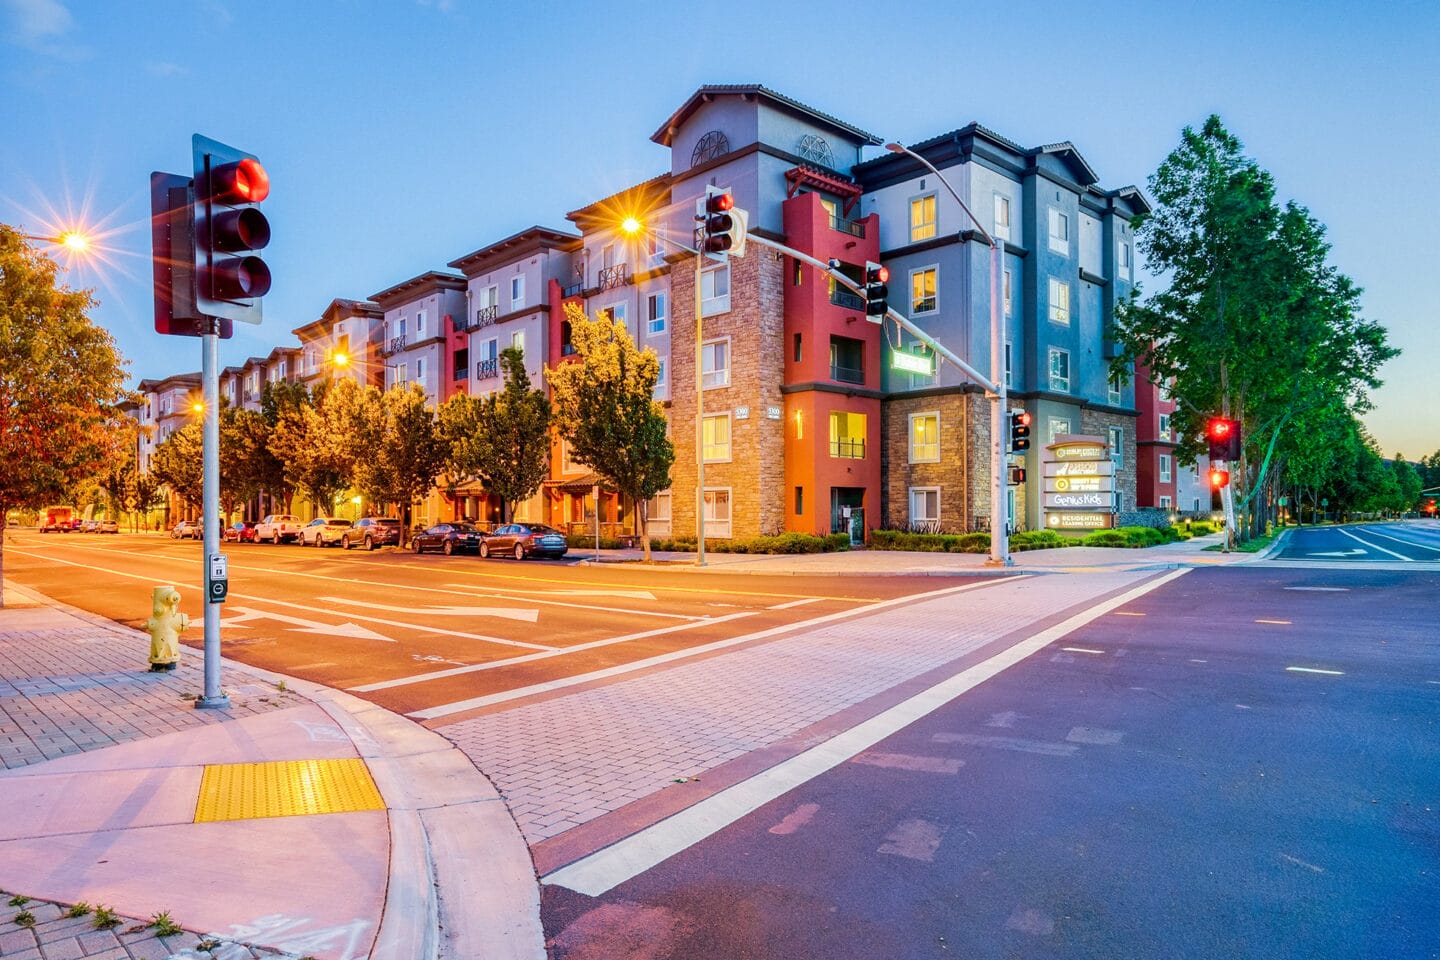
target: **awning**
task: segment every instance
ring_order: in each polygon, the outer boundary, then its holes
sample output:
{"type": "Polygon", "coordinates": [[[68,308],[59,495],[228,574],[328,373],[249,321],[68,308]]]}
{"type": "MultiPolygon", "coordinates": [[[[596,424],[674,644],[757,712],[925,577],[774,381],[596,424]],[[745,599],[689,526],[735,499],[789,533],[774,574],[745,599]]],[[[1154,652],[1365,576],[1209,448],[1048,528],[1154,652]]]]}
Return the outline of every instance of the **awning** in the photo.
{"type": "Polygon", "coordinates": [[[614,492],[604,478],[593,472],[582,477],[566,479],[544,481],[541,486],[548,491],[558,493],[567,493],[573,496],[580,496],[590,494],[597,485],[605,492],[614,492]]]}

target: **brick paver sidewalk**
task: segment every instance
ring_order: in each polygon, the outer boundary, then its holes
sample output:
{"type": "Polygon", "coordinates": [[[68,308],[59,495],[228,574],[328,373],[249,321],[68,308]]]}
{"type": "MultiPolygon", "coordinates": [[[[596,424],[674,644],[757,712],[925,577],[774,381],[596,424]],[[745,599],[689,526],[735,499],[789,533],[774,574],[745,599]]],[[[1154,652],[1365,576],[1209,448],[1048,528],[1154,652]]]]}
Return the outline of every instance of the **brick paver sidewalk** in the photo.
{"type": "Polygon", "coordinates": [[[1146,573],[1118,572],[1077,577],[1037,577],[1009,580],[815,628],[776,640],[563,696],[436,727],[462,749],[496,783],[531,845],[749,753],[780,742],[809,726],[967,654],[987,642],[1144,579],[1146,573]]]}

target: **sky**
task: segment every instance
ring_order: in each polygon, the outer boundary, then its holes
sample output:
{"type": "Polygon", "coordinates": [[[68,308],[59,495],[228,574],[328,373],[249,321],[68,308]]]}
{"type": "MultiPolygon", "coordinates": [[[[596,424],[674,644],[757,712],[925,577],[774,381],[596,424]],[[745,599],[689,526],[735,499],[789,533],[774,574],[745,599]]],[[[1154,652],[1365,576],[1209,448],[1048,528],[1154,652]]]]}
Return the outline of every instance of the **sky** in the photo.
{"type": "Polygon", "coordinates": [[[958,1],[804,4],[751,0],[685,5],[439,0],[0,0],[0,221],[44,236],[82,220],[102,235],[103,256],[67,265],[66,282],[96,291],[95,320],[115,334],[134,382],[200,368],[200,341],[154,334],[151,296],[148,179],[151,171],[190,173],[190,137],[197,132],[259,155],[271,175],[269,263],[275,276],[261,328],[243,327],[220,347],[223,366],[269,352],[338,297],[361,299],[534,224],[570,229],[565,213],[668,169],[668,152],[648,138],[699,85],[758,82],[884,138],[913,143],[975,120],[1026,147],[1069,139],[1108,187],[1141,186],[1191,125],[1216,112],[1275,179],[1280,200],[1295,199],[1328,226],[1332,263],[1364,288],[1364,315],[1385,325],[1402,355],[1385,366],[1366,422],[1385,454],[1418,458],[1440,449],[1440,307],[1429,287],[1440,264],[1440,55],[1440,5],[1433,1],[1237,0],[1005,4],[958,1]]]}

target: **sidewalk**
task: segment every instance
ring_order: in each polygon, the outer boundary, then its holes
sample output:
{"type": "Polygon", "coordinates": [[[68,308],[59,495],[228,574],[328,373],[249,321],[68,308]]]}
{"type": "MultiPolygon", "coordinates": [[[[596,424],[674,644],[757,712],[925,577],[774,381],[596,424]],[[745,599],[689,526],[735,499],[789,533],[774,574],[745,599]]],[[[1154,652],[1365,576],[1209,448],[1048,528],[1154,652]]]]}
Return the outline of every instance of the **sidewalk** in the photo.
{"type": "Polygon", "coordinates": [[[528,850],[494,788],[450,742],[410,721],[340,692],[226,661],[222,677],[231,708],[197,711],[190,702],[203,688],[202,659],[188,647],[174,674],[147,673],[148,636],[68,608],[7,582],[7,607],[0,611],[0,760],[0,889],[17,904],[0,906],[0,958],[7,960],[311,957],[321,960],[455,956],[543,958],[535,874],[528,850]],[[79,903],[112,909],[122,920],[102,930],[93,916],[67,917],[63,907],[79,903]],[[162,910],[188,932],[162,938],[142,926],[162,910]],[[13,922],[24,910],[33,915],[33,928],[13,922]]]}

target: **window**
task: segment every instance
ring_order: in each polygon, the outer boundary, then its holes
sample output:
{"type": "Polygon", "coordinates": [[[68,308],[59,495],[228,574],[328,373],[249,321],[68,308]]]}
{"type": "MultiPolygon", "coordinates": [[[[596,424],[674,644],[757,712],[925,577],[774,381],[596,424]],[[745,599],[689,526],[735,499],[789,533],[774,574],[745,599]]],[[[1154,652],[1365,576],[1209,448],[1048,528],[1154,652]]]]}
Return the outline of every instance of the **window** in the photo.
{"type": "Polygon", "coordinates": [[[829,418],[830,434],[830,457],[849,459],[864,459],[865,453],[867,418],[866,414],[843,411],[832,411],[829,418]]]}
{"type": "Polygon", "coordinates": [[[923,463],[940,462],[939,430],[939,412],[911,414],[910,419],[910,438],[909,463],[923,463]]]}
{"type": "Polygon", "coordinates": [[[1169,455],[1161,454],[1159,457],[1159,478],[1160,482],[1165,483],[1171,482],[1173,478],[1172,467],[1172,457],[1169,455]]]}
{"type": "Polygon", "coordinates": [[[731,503],[730,490],[726,488],[707,488],[703,495],[704,523],[704,533],[707,538],[729,538],[731,534],[731,503]]]}
{"type": "Polygon", "coordinates": [[[803,486],[794,486],[794,514],[798,516],[804,514],[803,486]]]}
{"type": "Polygon", "coordinates": [[[1047,443],[1054,444],[1060,436],[1070,433],[1071,429],[1069,419],[1062,417],[1049,417],[1047,423],[1047,434],[1048,436],[1047,443]]]}
{"type": "Polygon", "coordinates": [[[416,339],[425,337],[426,319],[426,313],[423,309],[416,313],[415,328],[416,339]]]}
{"type": "Polygon", "coordinates": [[[910,241],[915,242],[933,238],[936,234],[936,197],[934,193],[915,198],[910,201],[910,241]]]}
{"type": "Polygon", "coordinates": [[[1049,294],[1049,321],[1068,325],[1070,321],[1070,287],[1067,282],[1051,277],[1048,282],[1049,294]]]}
{"type": "Polygon", "coordinates": [[[1012,296],[1013,284],[1012,272],[1006,269],[1003,273],[1003,305],[1004,315],[1008,317],[1013,315],[1013,298],[1012,296]]]}
{"type": "Polygon", "coordinates": [[[730,307],[730,295],[729,284],[730,274],[728,265],[704,271],[701,282],[702,316],[708,316],[729,311],[730,307]]]}
{"type": "Polygon", "coordinates": [[[670,522],[672,515],[672,494],[669,490],[658,493],[647,502],[647,521],[670,522]]]}
{"type": "Polygon", "coordinates": [[[1159,439],[1168,441],[1172,439],[1171,430],[1171,414],[1159,414],[1159,439]]]}
{"type": "Polygon", "coordinates": [[[572,447],[568,441],[562,439],[561,447],[562,473],[567,474],[581,473],[587,470],[586,465],[574,459],[572,447]]]}
{"type": "Polygon", "coordinates": [[[1010,197],[996,193],[994,197],[994,224],[993,233],[996,238],[1004,240],[1011,240],[1010,197]]]}
{"type": "Polygon", "coordinates": [[[1114,426],[1108,428],[1108,433],[1110,454],[1117,466],[1123,466],[1123,428],[1114,426]]]}
{"type": "Polygon", "coordinates": [[[802,361],[802,334],[798,332],[794,334],[794,343],[793,358],[794,362],[799,363],[802,361]]]}
{"type": "Polygon", "coordinates": [[[1121,278],[1127,280],[1131,279],[1132,273],[1132,249],[1130,243],[1122,241],[1119,245],[1119,274],[1121,278]]]}
{"type": "Polygon", "coordinates": [[[610,315],[612,322],[627,323],[627,304],[622,302],[608,305],[602,309],[610,315]]]}
{"type": "MultiPolygon", "coordinates": [[[[935,385],[936,373],[927,374],[912,372],[909,376],[912,390],[935,385]]],[[[929,347],[917,339],[911,339],[906,342],[905,348],[909,353],[919,356],[929,356],[933,360],[934,356],[929,347]]],[[[938,369],[938,359],[934,362],[938,369]]]]}
{"type": "Polygon", "coordinates": [[[305,369],[308,374],[312,374],[316,371],[317,363],[315,353],[313,349],[307,349],[305,352],[305,369]]]}
{"type": "Polygon", "coordinates": [[[512,277],[510,285],[511,289],[511,311],[522,309],[526,304],[525,278],[522,274],[521,276],[512,277]]]}
{"type": "Polygon", "coordinates": [[[1159,497],[1159,507],[1162,509],[1170,509],[1172,506],[1172,498],[1166,494],[1159,497]]]}
{"type": "Polygon", "coordinates": [[[731,460],[731,427],[730,414],[704,416],[702,423],[702,454],[704,462],[724,462],[731,460]]]}
{"type": "Polygon", "coordinates": [[[865,380],[864,363],[864,342],[860,340],[832,335],[830,339],[830,379],[841,382],[855,384],[863,384],[865,380]]]}
{"type": "Polygon", "coordinates": [[[281,360],[278,365],[278,379],[285,379],[287,374],[287,361],[281,360]]]}
{"type": "Polygon", "coordinates": [[[525,333],[523,330],[513,331],[511,338],[511,347],[519,351],[523,354],[525,347],[525,333]]]}
{"type": "Polygon", "coordinates": [[[658,359],[658,367],[656,380],[652,395],[657,397],[664,391],[666,383],[666,359],[662,357],[658,359]]]}
{"type": "Polygon", "coordinates": [[[407,385],[409,380],[407,363],[402,362],[396,366],[396,376],[395,385],[402,389],[407,385]]]}
{"type": "Polygon", "coordinates": [[[415,380],[425,386],[425,367],[423,358],[417,358],[415,362],[415,380]]]}
{"type": "Polygon", "coordinates": [[[645,247],[646,265],[650,268],[656,268],[663,265],[665,254],[663,242],[660,235],[652,230],[647,236],[645,247]]]}
{"type": "Polygon", "coordinates": [[[912,527],[925,528],[938,528],[940,520],[940,487],[910,487],[909,492],[910,509],[909,514],[909,522],[912,527]]]}
{"type": "Polygon", "coordinates": [[[492,285],[481,289],[478,293],[477,313],[492,307],[498,307],[498,286],[492,285]]]}
{"type": "Polygon", "coordinates": [[[1048,353],[1049,390],[1066,393],[1070,392],[1070,356],[1068,351],[1060,348],[1050,347],[1048,353]]]}
{"type": "Polygon", "coordinates": [[[729,347],[730,343],[728,339],[723,339],[702,344],[702,389],[711,389],[730,386],[729,347]]]}
{"type": "Polygon", "coordinates": [[[1069,256],[1069,229],[1068,216],[1061,211],[1051,208],[1049,212],[1049,247],[1051,251],[1069,256]]]}
{"type": "Polygon", "coordinates": [[[1007,387],[1013,386],[1012,351],[1012,344],[1007,341],[1004,348],[1004,373],[1005,383],[1007,387]]]}
{"type": "Polygon", "coordinates": [[[662,293],[651,294],[647,299],[647,334],[652,335],[662,334],[666,331],[667,315],[667,309],[666,294],[662,293]]]}
{"type": "Polygon", "coordinates": [[[454,352],[452,360],[452,380],[463,380],[468,377],[469,365],[469,352],[468,348],[460,348],[454,352]]]}
{"type": "Polygon", "coordinates": [[[1112,377],[1108,382],[1108,390],[1107,397],[1109,404],[1119,406],[1122,402],[1122,384],[1119,377],[1112,377]]]}
{"type": "Polygon", "coordinates": [[[397,321],[398,327],[397,336],[402,338],[406,336],[407,330],[407,321],[404,316],[400,316],[397,321]]]}
{"type": "Polygon", "coordinates": [[[911,315],[935,311],[937,307],[937,267],[928,267],[920,270],[912,271],[910,275],[911,285],[911,298],[910,311],[911,315]]]}
{"type": "Polygon", "coordinates": [[[1157,392],[1158,400],[1163,403],[1171,401],[1171,391],[1170,393],[1171,384],[1169,378],[1163,378],[1157,385],[1157,392]]]}

